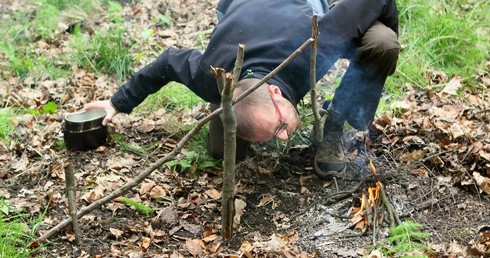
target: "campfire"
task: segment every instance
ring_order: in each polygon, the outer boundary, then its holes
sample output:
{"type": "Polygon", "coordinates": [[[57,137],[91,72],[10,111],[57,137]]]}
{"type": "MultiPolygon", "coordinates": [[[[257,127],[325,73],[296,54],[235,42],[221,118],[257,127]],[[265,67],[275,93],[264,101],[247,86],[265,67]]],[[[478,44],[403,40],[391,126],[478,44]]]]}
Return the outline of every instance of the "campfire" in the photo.
{"type": "Polygon", "coordinates": [[[381,182],[377,179],[377,172],[376,168],[371,160],[369,160],[369,164],[373,174],[373,176],[376,180],[375,185],[368,188],[367,193],[363,193],[360,198],[361,203],[360,207],[356,207],[352,209],[353,216],[350,221],[354,225],[356,229],[364,231],[370,227],[376,227],[382,219],[382,214],[380,211],[381,189],[382,187],[381,182]]]}

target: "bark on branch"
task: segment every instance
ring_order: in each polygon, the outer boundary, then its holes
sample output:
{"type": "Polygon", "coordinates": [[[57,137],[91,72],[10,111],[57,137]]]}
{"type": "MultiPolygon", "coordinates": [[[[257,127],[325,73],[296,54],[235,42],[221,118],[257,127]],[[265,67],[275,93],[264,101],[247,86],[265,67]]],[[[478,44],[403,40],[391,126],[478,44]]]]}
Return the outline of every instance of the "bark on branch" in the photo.
{"type": "Polygon", "coordinates": [[[312,21],[312,39],[314,40],[312,44],[312,49],[310,59],[310,94],[312,105],[312,109],[314,117],[314,130],[315,134],[314,137],[317,142],[321,142],[323,138],[323,127],[324,121],[326,118],[324,115],[323,121],[320,115],[319,108],[316,102],[317,98],[316,81],[317,81],[316,76],[317,49],[318,42],[318,26],[317,17],[315,14],[312,21]]]}
{"type": "Polygon", "coordinates": [[[222,236],[226,239],[231,238],[233,230],[234,202],[235,188],[234,190],[235,181],[234,174],[235,170],[236,136],[236,117],[233,111],[232,102],[232,97],[233,91],[232,87],[233,77],[230,73],[226,73],[223,69],[220,68],[215,70],[214,74],[217,79],[219,85],[223,86],[222,97],[223,117],[222,121],[224,130],[223,135],[224,139],[223,176],[221,218],[222,218],[221,231],[222,236]]]}

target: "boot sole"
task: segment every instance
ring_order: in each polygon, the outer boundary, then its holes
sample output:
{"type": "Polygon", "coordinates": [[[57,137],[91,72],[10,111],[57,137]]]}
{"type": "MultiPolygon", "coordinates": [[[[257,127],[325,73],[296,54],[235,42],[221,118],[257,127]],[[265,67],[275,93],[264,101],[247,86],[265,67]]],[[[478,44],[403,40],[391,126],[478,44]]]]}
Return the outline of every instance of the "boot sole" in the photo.
{"type": "Polygon", "coordinates": [[[344,166],[344,169],[340,171],[330,170],[332,171],[323,171],[319,168],[317,164],[317,159],[315,154],[314,162],[314,166],[316,174],[320,177],[326,179],[332,179],[333,177],[340,178],[345,178],[347,177],[345,172],[346,170],[346,166],[344,166]]]}

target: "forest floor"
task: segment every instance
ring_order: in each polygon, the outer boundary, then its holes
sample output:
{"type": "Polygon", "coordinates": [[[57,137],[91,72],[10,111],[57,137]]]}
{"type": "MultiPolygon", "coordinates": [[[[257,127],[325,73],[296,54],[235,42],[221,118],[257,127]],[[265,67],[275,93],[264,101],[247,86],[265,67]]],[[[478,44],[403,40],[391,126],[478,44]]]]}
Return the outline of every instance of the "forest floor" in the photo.
{"type": "MultiPolygon", "coordinates": [[[[375,216],[364,213],[362,219],[354,221],[353,209],[359,208],[361,198],[379,179],[400,220],[420,222],[429,236],[425,241],[433,252],[426,254],[432,257],[488,257],[490,250],[490,93],[489,70],[479,76],[479,86],[488,89],[482,93],[464,92],[461,99],[453,94],[459,78],[446,78],[441,72],[432,72],[427,89],[414,91],[407,83],[407,94],[397,104],[397,113],[380,114],[368,132],[345,132],[344,141],[349,162],[348,174],[365,180],[352,179],[322,180],[315,175],[313,165],[314,148],[305,141],[301,144],[279,143],[254,144],[252,154],[237,167],[236,224],[232,239],[226,243],[220,235],[222,166],[203,166],[199,163],[182,172],[179,167],[162,166],[124,196],[145,204],[156,211],[150,215],[143,215],[116,199],[80,219],[82,245],[74,245],[74,235],[69,227],[56,234],[37,255],[41,257],[349,257],[365,257],[374,250],[383,250],[390,227],[387,210],[379,203],[372,206],[379,213],[375,216]],[[438,84],[454,86],[441,88],[438,84]]],[[[12,79],[0,82],[0,92],[13,92],[1,104],[14,100],[18,102],[40,99],[44,102],[61,99],[67,91],[72,93],[58,114],[27,115],[18,120],[15,140],[9,145],[0,142],[0,195],[19,211],[37,214],[45,212],[44,220],[39,230],[40,235],[67,217],[68,212],[64,194],[64,171],[69,155],[75,169],[79,195],[78,207],[86,206],[124,184],[174,148],[183,135],[166,124],[170,120],[191,124],[197,121],[194,117],[207,114],[205,105],[177,112],[168,112],[162,109],[148,115],[136,114],[117,116],[109,127],[108,143],[92,151],[74,153],[56,148],[56,142],[62,139],[63,113],[74,111],[95,98],[106,99],[120,86],[112,79],[75,68],[72,77],[40,82],[12,79]],[[116,144],[113,136],[117,134],[133,146],[157,146],[149,153],[126,151],[116,144]]],[[[162,45],[183,48],[195,47],[196,37],[208,37],[215,23],[214,8],[216,1],[179,0],[145,1],[125,5],[126,17],[136,32],[147,28],[156,14],[169,12],[173,23],[172,27],[158,30],[153,39],[162,45]]],[[[303,124],[297,137],[307,139],[312,126],[303,124]]]]}

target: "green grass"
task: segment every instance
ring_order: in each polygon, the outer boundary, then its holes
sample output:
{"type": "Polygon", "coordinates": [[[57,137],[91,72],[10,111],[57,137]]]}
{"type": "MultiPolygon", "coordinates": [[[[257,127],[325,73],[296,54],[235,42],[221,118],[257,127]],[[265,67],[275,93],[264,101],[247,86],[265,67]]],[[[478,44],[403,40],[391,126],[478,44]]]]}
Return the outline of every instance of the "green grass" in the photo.
{"type": "Polygon", "coordinates": [[[400,89],[406,82],[411,83],[417,88],[422,88],[429,84],[425,74],[430,70],[440,70],[451,76],[462,76],[464,85],[475,86],[475,73],[484,68],[485,64],[489,59],[489,48],[490,44],[488,40],[490,21],[487,15],[490,11],[488,1],[484,0],[428,0],[398,0],[397,5],[399,10],[400,28],[400,41],[403,47],[398,64],[398,70],[394,77],[388,80],[388,91],[395,96],[401,94],[400,89]]]}
{"type": "Polygon", "coordinates": [[[18,258],[31,257],[35,254],[35,252],[42,247],[31,248],[30,245],[36,238],[36,233],[39,226],[42,223],[45,212],[36,217],[30,217],[30,214],[21,214],[15,211],[9,203],[0,198],[0,257],[18,258]]]}
{"type": "Polygon", "coordinates": [[[52,5],[48,4],[43,4],[35,13],[35,17],[32,22],[33,26],[32,29],[33,33],[42,39],[49,39],[54,33],[58,27],[58,23],[59,9],[52,5]]]}
{"type": "MultiPolygon", "coordinates": [[[[87,13],[91,13],[96,11],[99,6],[100,5],[98,1],[90,0],[30,0],[31,2],[35,2],[47,4],[54,6],[59,10],[64,10],[72,8],[82,9],[81,10],[87,13]]],[[[103,3],[107,4],[108,0],[103,3]]]]}
{"type": "Polygon", "coordinates": [[[14,131],[16,127],[13,121],[18,114],[18,113],[15,109],[9,108],[2,108],[4,109],[0,109],[0,141],[2,141],[6,143],[11,139],[10,137],[11,135],[14,131]]]}
{"type": "Polygon", "coordinates": [[[122,16],[122,6],[115,2],[109,1],[107,9],[109,16],[110,28],[106,30],[98,30],[92,35],[89,38],[86,33],[82,30],[80,26],[75,26],[72,35],[70,46],[74,51],[71,55],[72,61],[79,64],[84,68],[90,71],[97,73],[109,74],[114,75],[121,81],[125,80],[133,74],[133,59],[131,49],[132,42],[122,36],[127,32],[123,26],[124,19],[122,16]]]}
{"type": "Polygon", "coordinates": [[[8,61],[6,68],[16,76],[22,78],[30,76],[37,80],[52,80],[57,78],[69,76],[71,72],[71,65],[75,63],[92,72],[114,75],[120,80],[126,80],[133,72],[133,60],[130,46],[134,43],[124,37],[126,30],[123,24],[122,7],[119,3],[112,1],[102,1],[108,13],[109,27],[97,30],[92,36],[80,29],[81,25],[91,23],[93,15],[100,15],[102,2],[95,0],[30,0],[29,2],[38,8],[20,9],[10,15],[8,19],[2,20],[4,26],[0,27],[0,34],[7,36],[0,38],[0,50],[8,61]],[[36,42],[40,40],[49,43],[61,37],[58,24],[63,21],[63,17],[69,17],[76,22],[70,46],[74,50],[67,54],[57,55],[49,55],[39,50],[36,42]]]}
{"type": "Polygon", "coordinates": [[[169,111],[173,111],[181,109],[188,109],[193,107],[199,103],[205,103],[202,99],[196,95],[183,85],[178,83],[171,82],[154,94],[151,95],[141,104],[136,109],[137,112],[150,112],[150,113],[162,108],[169,111]]]}

